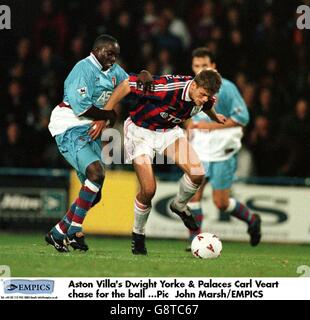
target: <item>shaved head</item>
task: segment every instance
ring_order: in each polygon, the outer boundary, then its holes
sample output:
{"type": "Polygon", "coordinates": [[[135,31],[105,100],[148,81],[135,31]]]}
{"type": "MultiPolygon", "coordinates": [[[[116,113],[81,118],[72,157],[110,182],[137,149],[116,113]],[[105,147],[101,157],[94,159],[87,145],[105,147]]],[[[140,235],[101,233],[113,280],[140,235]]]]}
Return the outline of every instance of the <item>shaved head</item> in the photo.
{"type": "Polygon", "coordinates": [[[105,44],[110,43],[118,43],[118,41],[113,37],[109,35],[105,34],[98,36],[95,40],[93,46],[93,50],[102,48],[105,44]]]}
{"type": "Polygon", "coordinates": [[[101,64],[104,71],[107,70],[112,67],[120,53],[120,48],[117,40],[113,37],[109,35],[105,34],[98,36],[94,42],[92,51],[93,53],[101,64]]]}

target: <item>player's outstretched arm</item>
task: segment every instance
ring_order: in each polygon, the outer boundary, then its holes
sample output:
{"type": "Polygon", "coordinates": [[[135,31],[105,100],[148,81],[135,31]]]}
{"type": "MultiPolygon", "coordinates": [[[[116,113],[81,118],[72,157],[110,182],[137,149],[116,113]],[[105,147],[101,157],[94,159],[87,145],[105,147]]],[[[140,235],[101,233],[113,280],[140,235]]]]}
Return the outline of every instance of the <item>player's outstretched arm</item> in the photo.
{"type": "MultiPolygon", "coordinates": [[[[106,104],[104,108],[104,110],[113,110],[118,104],[122,99],[132,92],[130,86],[129,79],[126,79],[118,85],[114,91],[106,104]]],[[[151,74],[146,70],[143,70],[138,74],[137,78],[136,83],[137,81],[137,87],[142,89],[142,92],[146,93],[148,91],[153,90],[154,86],[152,80],[153,82],[153,78],[151,74]]]]}
{"type": "Polygon", "coordinates": [[[210,118],[212,120],[220,124],[225,124],[226,120],[227,120],[225,116],[221,114],[216,113],[214,109],[214,108],[209,109],[211,110],[203,110],[210,118]]]}
{"type": "Polygon", "coordinates": [[[86,117],[95,120],[103,120],[109,122],[109,126],[111,126],[112,127],[114,125],[117,118],[117,114],[116,113],[114,110],[102,110],[94,106],[91,106],[87,111],[82,114],[83,117],[86,117]]]}
{"type": "Polygon", "coordinates": [[[109,111],[113,110],[122,99],[128,95],[131,91],[129,84],[129,80],[127,79],[126,79],[118,85],[110,97],[104,108],[104,110],[109,111]]]}
{"type": "Polygon", "coordinates": [[[113,127],[115,123],[117,118],[117,114],[116,113],[113,109],[126,95],[130,93],[130,89],[129,85],[128,80],[124,80],[122,83],[117,86],[104,108],[104,110],[102,110],[94,106],[90,107],[82,116],[87,117],[96,120],[104,120],[106,121],[108,126],[113,127]]]}
{"type": "Polygon", "coordinates": [[[206,103],[204,103],[202,110],[205,113],[210,117],[210,119],[220,124],[225,124],[226,120],[227,120],[225,116],[221,114],[216,113],[214,109],[214,107],[216,102],[216,98],[215,96],[211,96],[206,103]]]}

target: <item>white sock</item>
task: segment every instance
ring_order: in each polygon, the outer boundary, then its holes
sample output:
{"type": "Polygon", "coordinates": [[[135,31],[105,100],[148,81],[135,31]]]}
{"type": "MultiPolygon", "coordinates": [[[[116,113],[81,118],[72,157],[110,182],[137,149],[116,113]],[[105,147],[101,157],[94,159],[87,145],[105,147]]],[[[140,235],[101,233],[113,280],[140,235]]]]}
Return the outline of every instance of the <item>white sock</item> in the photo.
{"type": "Polygon", "coordinates": [[[134,221],[133,232],[137,234],[145,234],[145,228],[149,214],[151,210],[151,206],[145,205],[140,202],[136,199],[135,198],[134,209],[134,221]]]}
{"type": "Polygon", "coordinates": [[[200,210],[202,207],[200,200],[199,202],[190,202],[186,204],[190,207],[190,209],[195,210],[200,210]]]}
{"type": "Polygon", "coordinates": [[[175,199],[174,203],[178,210],[182,210],[186,206],[188,202],[193,196],[197,191],[199,189],[200,185],[194,184],[186,174],[184,174],[180,181],[179,190],[179,191],[175,199]]]}

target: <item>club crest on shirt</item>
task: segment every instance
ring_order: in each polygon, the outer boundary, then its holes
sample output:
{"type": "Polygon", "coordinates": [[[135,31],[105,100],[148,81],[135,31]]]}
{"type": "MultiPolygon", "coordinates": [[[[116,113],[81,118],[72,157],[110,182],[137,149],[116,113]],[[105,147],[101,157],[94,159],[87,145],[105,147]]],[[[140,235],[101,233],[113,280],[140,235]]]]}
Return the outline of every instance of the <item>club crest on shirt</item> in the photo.
{"type": "Polygon", "coordinates": [[[191,111],[190,116],[192,116],[198,113],[202,110],[203,106],[194,106],[191,111]]]}
{"type": "Polygon", "coordinates": [[[116,77],[114,76],[112,76],[111,79],[113,86],[116,87],[116,77]]]}
{"type": "Polygon", "coordinates": [[[84,97],[87,93],[87,87],[83,87],[78,89],[77,90],[80,96],[84,97]]]}

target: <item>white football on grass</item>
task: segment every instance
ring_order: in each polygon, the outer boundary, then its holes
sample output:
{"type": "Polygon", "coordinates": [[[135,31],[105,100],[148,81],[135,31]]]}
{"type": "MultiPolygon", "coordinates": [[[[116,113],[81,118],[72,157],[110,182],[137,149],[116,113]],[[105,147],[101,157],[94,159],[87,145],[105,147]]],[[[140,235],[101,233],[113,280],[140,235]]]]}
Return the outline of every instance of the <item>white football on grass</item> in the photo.
{"type": "Polygon", "coordinates": [[[204,259],[216,258],[220,256],[222,249],[222,243],[219,238],[215,235],[211,233],[199,233],[193,240],[191,244],[191,250],[194,257],[204,259]]]}

